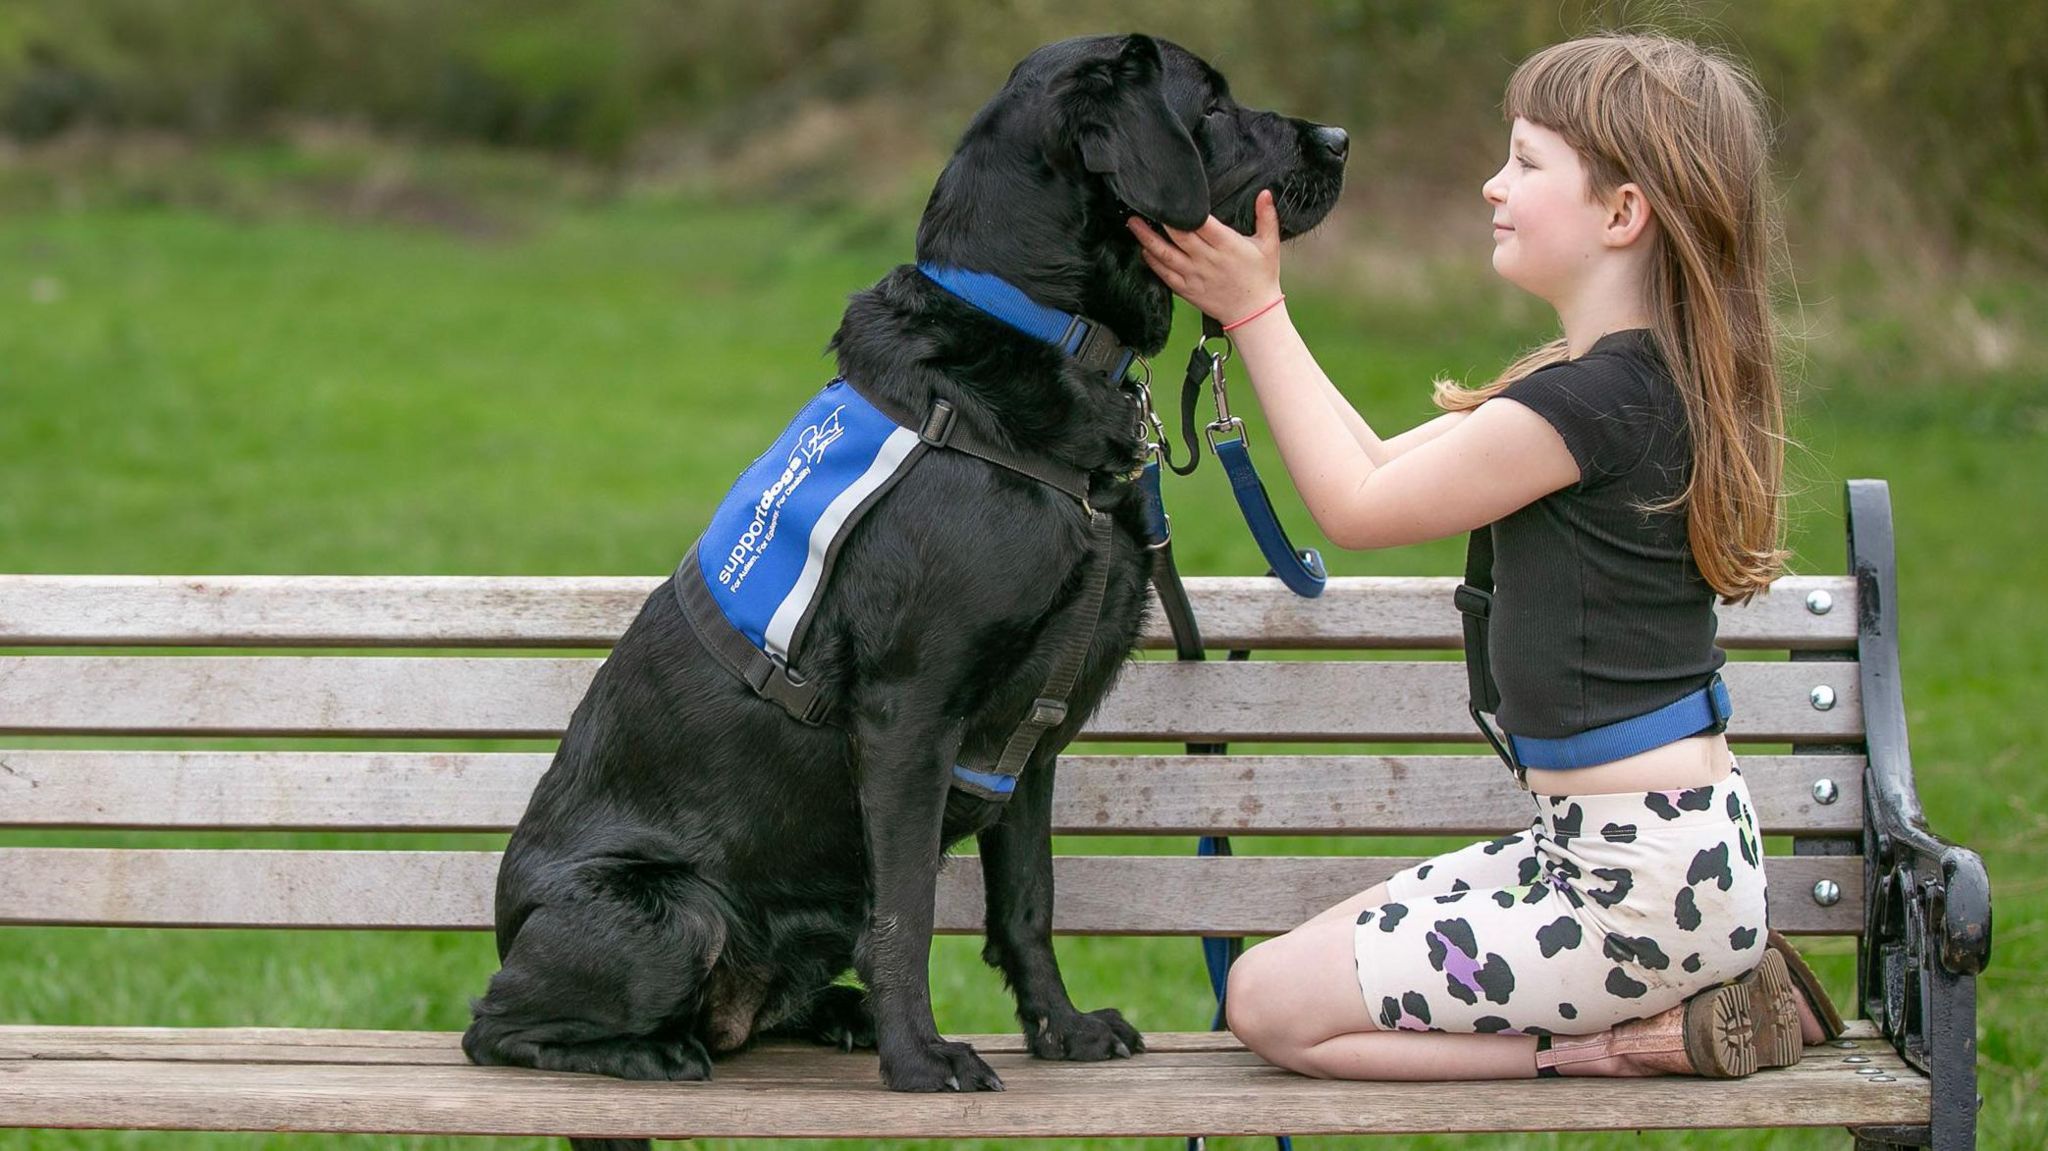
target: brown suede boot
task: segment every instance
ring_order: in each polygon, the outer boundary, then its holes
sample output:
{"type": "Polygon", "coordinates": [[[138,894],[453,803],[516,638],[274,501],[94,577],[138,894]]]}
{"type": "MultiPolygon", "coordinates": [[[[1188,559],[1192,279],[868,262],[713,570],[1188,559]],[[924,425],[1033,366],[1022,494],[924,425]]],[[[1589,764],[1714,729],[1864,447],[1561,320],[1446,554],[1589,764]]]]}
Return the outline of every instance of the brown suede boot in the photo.
{"type": "Polygon", "coordinates": [[[1779,931],[1771,930],[1767,936],[1768,952],[1779,954],[1795,993],[1795,1004],[1804,1044],[1812,1045],[1838,1038],[1847,1030],[1843,1019],[1816,976],[1785,937],[1779,931]]]}
{"type": "Polygon", "coordinates": [[[1804,1043],[1798,1009],[1798,993],[1781,954],[1768,948],[1758,966],[1734,982],[1734,986],[1742,989],[1748,997],[1749,1013],[1754,1025],[1754,1041],[1758,1069],[1797,1065],[1803,1055],[1804,1043]]]}
{"type": "Polygon", "coordinates": [[[1755,1027],[1749,1013],[1750,992],[1734,983],[1705,990],[1658,1016],[1621,1024],[1604,1034],[1582,1037],[1555,1037],[1540,1045],[1536,1057],[1539,1077],[1564,1074],[1631,1076],[1682,1074],[1718,1078],[1746,1077],[1756,1069],[1755,1027]]]}

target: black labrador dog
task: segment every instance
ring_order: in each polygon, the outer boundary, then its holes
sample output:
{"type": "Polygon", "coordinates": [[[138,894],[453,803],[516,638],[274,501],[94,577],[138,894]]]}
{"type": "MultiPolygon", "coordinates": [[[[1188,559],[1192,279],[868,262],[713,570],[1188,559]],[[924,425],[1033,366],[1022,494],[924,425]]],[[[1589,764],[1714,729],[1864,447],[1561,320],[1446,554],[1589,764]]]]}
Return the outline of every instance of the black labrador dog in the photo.
{"type": "MultiPolygon", "coordinates": [[[[927,454],[846,538],[806,639],[803,673],[820,682],[827,723],[807,725],[758,695],[707,655],[666,582],[651,595],[595,676],[507,848],[495,895],[499,970],[474,1009],[463,1047],[471,1061],[646,1079],[708,1079],[712,1058],[773,1034],[879,1047],[882,1082],[903,1091],[1001,1089],[1001,1081],[967,1044],[945,1041],[934,1026],[927,977],[936,878],[947,846],[976,833],[986,882],[986,961],[1003,973],[1034,1056],[1098,1061],[1143,1050],[1142,1037],[1113,1009],[1082,1012],[1069,1001],[1053,951],[1050,814],[1055,758],[1098,705],[1140,636],[1150,565],[1133,471],[1141,455],[1130,392],[901,266],[851,299],[831,347],[847,380],[912,412],[942,397],[985,439],[1089,474],[1089,504],[1115,518],[1101,615],[1063,721],[1043,737],[1006,803],[952,789],[951,767],[1001,747],[1044,684],[1063,622],[1076,611],[1089,554],[1084,505],[1014,471],[950,450],[927,454]],[[851,968],[867,990],[836,982],[851,968]]],[[[1042,304],[1102,321],[1143,354],[1158,353],[1170,333],[1171,294],[1145,267],[1123,221],[1132,213],[1192,230],[1211,213],[1249,234],[1257,191],[1274,188],[1285,236],[1313,228],[1334,205],[1347,143],[1340,130],[1238,105],[1215,69],[1177,45],[1137,35],[1072,39],[1033,52],[975,119],[933,191],[916,239],[918,259],[998,274],[1042,304]]]]}

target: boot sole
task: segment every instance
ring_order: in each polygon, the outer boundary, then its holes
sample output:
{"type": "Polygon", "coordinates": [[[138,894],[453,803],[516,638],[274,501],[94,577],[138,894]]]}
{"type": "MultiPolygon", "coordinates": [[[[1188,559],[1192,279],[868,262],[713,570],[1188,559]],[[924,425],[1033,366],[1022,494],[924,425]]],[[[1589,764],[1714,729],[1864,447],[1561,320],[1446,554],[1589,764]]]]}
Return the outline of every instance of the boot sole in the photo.
{"type": "Polygon", "coordinates": [[[1824,989],[1820,981],[1785,937],[1775,929],[1767,933],[1767,953],[1779,954],[1797,994],[1802,996],[1820,1024],[1824,1033],[1823,1042],[1839,1038],[1846,1030],[1844,1020],[1824,989]]]}
{"type": "Polygon", "coordinates": [[[1684,1021],[1684,1045],[1687,1056],[1696,1073],[1706,1078],[1736,1078],[1751,1075],[1757,1068],[1757,1056],[1749,990],[1738,984],[1729,984],[1698,994],[1687,1002],[1684,1021]]]}
{"type": "Polygon", "coordinates": [[[1758,967],[1737,982],[1747,990],[1750,1015],[1755,1023],[1756,1060],[1758,1068],[1776,1068],[1796,1065],[1804,1054],[1795,997],[1798,993],[1781,954],[1775,950],[1767,950],[1758,967]]]}

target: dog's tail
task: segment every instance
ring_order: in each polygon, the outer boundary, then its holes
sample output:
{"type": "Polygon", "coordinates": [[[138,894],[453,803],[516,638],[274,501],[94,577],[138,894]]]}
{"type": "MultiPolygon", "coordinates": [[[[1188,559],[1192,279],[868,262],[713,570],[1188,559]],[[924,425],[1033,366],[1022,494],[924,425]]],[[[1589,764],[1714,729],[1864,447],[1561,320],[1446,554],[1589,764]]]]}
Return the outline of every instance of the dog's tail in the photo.
{"type": "Polygon", "coordinates": [[[651,1140],[643,1139],[577,1139],[573,1138],[569,1140],[572,1151],[651,1151],[651,1140]]]}

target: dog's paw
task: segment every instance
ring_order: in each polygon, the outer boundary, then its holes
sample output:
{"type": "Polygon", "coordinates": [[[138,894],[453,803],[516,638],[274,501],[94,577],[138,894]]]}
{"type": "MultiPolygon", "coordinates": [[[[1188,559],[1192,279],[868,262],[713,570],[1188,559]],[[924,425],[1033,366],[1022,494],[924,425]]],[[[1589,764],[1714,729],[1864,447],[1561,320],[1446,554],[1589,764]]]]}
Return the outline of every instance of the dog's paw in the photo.
{"type": "Polygon", "coordinates": [[[811,1037],[818,1042],[838,1047],[845,1052],[861,1049],[874,1049],[877,1044],[875,1023],[866,994],[859,988],[837,983],[826,989],[813,1006],[809,1019],[811,1037]]]}
{"type": "Polygon", "coordinates": [[[891,1090],[913,1092],[1004,1090],[1004,1085],[996,1074],[975,1052],[969,1044],[940,1040],[912,1046],[906,1054],[884,1054],[880,1064],[883,1084],[891,1090]]]}
{"type": "Polygon", "coordinates": [[[1026,1026],[1025,1035],[1033,1055],[1042,1059],[1073,1061],[1096,1061],[1127,1057],[1144,1050],[1143,1038],[1137,1030],[1127,1023],[1116,1009],[1106,1008],[1086,1013],[1074,1013],[1043,1018],[1035,1028],[1026,1026]]]}
{"type": "Polygon", "coordinates": [[[625,1038],[574,1044],[534,1044],[522,1063],[537,1069],[603,1075],[639,1081],[709,1081],[712,1077],[712,1061],[703,1044],[692,1035],[673,1039],[625,1038]]]}

